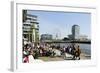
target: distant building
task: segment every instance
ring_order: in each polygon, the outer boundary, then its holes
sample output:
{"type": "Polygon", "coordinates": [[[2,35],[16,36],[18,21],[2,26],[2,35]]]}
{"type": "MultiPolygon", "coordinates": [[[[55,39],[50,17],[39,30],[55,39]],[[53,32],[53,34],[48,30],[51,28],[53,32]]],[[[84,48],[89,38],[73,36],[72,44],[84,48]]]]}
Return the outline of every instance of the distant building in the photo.
{"type": "Polygon", "coordinates": [[[35,42],[39,42],[39,24],[38,26],[39,23],[37,21],[37,16],[33,15],[27,14],[27,11],[25,10],[23,10],[23,37],[24,41],[35,42]]]}
{"type": "Polygon", "coordinates": [[[52,40],[52,35],[50,34],[42,34],[41,37],[41,41],[45,41],[52,40]]]}
{"type": "Polygon", "coordinates": [[[85,40],[87,40],[87,36],[85,35],[80,35],[79,39],[82,41],[85,40]]]}
{"type": "Polygon", "coordinates": [[[79,39],[80,33],[80,26],[78,25],[73,25],[72,28],[72,38],[75,39],[79,39]]]}
{"type": "Polygon", "coordinates": [[[73,38],[72,34],[71,33],[69,36],[68,34],[68,37],[71,41],[73,38]]]}
{"type": "Polygon", "coordinates": [[[80,35],[80,26],[78,25],[73,25],[72,28],[72,34],[68,35],[68,38],[71,40],[87,40],[87,36],[85,35],[80,35]]]}

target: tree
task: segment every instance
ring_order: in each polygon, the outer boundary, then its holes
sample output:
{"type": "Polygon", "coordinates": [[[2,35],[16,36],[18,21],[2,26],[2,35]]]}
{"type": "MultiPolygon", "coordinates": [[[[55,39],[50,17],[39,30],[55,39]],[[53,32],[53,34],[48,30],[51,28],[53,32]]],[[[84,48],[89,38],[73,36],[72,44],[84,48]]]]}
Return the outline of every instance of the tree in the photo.
{"type": "Polygon", "coordinates": [[[65,37],[61,40],[65,41],[70,39],[66,37],[65,37]]]}

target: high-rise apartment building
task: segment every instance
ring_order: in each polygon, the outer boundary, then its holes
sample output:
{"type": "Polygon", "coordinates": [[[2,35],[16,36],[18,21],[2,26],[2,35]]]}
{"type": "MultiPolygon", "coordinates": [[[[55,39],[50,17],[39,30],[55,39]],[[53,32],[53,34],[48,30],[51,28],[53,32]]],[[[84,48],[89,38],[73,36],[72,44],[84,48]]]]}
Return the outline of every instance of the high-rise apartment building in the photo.
{"type": "Polygon", "coordinates": [[[72,38],[75,39],[79,39],[80,33],[80,26],[78,25],[73,25],[72,28],[72,38]]]}
{"type": "Polygon", "coordinates": [[[24,41],[35,42],[39,42],[39,24],[38,26],[39,23],[37,21],[37,16],[33,15],[27,14],[27,11],[25,10],[23,10],[23,37],[24,41]]]}

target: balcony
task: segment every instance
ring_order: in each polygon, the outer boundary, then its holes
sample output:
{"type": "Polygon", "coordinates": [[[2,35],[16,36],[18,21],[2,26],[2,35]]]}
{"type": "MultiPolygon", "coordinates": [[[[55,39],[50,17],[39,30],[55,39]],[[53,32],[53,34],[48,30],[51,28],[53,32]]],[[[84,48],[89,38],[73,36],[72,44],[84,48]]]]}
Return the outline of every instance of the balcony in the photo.
{"type": "Polygon", "coordinates": [[[30,23],[39,24],[37,21],[30,21],[30,23]]]}

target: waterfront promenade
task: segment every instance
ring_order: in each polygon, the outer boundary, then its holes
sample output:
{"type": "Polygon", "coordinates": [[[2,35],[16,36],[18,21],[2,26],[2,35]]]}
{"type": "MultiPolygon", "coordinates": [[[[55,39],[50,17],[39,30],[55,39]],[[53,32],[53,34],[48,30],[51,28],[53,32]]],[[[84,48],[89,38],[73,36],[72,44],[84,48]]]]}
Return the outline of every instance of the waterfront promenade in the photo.
{"type": "Polygon", "coordinates": [[[33,43],[29,43],[25,45],[24,44],[23,51],[23,61],[24,63],[28,62],[29,57],[30,57],[35,60],[40,60],[45,62],[50,61],[60,61],[75,60],[90,60],[91,59],[91,49],[90,44],[86,45],[88,44],[76,44],[78,43],[74,44],[70,43],[64,43],[66,44],[62,43],[61,44],[59,43],[51,43],[53,44],[46,43],[42,44],[44,43],[36,43],[38,44],[33,43]],[[86,53],[89,52],[90,54],[86,53]],[[87,48],[86,50],[84,49],[87,48]]]}
{"type": "MultiPolygon", "coordinates": [[[[72,60],[72,56],[68,55],[70,56],[65,57],[67,58],[65,59],[62,57],[41,57],[37,58],[45,62],[46,60],[46,62],[53,61],[65,61],[63,60],[67,61],[72,60]]],[[[81,53],[80,58],[80,60],[90,60],[91,58],[91,56],[84,53],[81,53]]]]}

